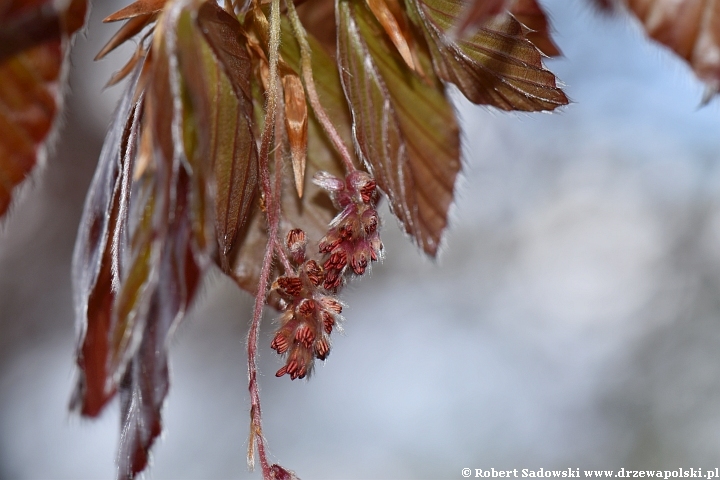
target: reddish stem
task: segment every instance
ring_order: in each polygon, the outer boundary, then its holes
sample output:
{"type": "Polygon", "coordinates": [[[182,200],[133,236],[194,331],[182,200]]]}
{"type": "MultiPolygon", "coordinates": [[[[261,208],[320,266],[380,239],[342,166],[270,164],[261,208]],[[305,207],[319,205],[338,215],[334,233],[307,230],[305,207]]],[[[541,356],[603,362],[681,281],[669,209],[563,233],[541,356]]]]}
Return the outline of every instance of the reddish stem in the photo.
{"type": "Polygon", "coordinates": [[[262,432],[262,418],[259,388],[257,380],[257,363],[259,330],[271,271],[278,231],[279,217],[278,203],[272,193],[270,184],[269,157],[274,138],[274,129],[276,120],[278,91],[278,77],[277,70],[280,26],[279,9],[279,0],[273,0],[271,5],[269,51],[269,85],[267,95],[265,123],[261,138],[259,158],[259,170],[264,199],[266,203],[266,220],[268,227],[268,242],[264,256],[256,295],[252,321],[248,335],[248,386],[251,403],[251,431],[248,461],[251,467],[254,460],[251,454],[253,439],[257,447],[264,479],[272,480],[273,476],[267,457],[265,442],[262,432]]]}
{"type": "MultiPolygon", "coordinates": [[[[268,244],[263,261],[255,301],[252,321],[248,335],[248,363],[249,389],[251,404],[251,442],[254,435],[264,479],[272,480],[271,470],[267,458],[264,439],[262,432],[262,418],[259,388],[257,381],[257,363],[259,331],[263,308],[271,270],[273,254],[272,239],[268,244]]],[[[269,233],[271,239],[277,235],[277,222],[269,224],[269,233]]]]}

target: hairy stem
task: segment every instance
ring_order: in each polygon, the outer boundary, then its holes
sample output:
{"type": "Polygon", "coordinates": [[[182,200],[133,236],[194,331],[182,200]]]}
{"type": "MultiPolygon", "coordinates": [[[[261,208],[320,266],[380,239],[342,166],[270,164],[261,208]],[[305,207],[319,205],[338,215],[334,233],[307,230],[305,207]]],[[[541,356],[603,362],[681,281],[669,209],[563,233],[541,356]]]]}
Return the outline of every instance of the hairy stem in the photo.
{"type": "Polygon", "coordinates": [[[320,101],[315,86],[312,68],[311,53],[311,49],[307,38],[307,34],[300,20],[292,0],[286,0],[287,10],[290,21],[296,38],[300,47],[301,63],[301,71],[307,95],[316,117],[339,154],[343,162],[348,173],[356,170],[350,154],[342,138],[335,128],[320,101]]]}
{"type": "Polygon", "coordinates": [[[263,260],[255,302],[252,321],[247,341],[248,357],[248,386],[251,403],[251,428],[248,455],[248,464],[251,469],[254,465],[254,445],[257,446],[264,480],[272,480],[272,472],[268,462],[265,443],[262,431],[262,420],[260,396],[257,380],[257,360],[259,331],[272,265],[278,233],[279,215],[278,202],[274,199],[270,184],[269,155],[274,139],[278,93],[278,76],[277,71],[280,36],[280,0],[273,0],[271,4],[269,50],[269,83],[267,92],[265,120],[261,140],[259,159],[259,166],[262,189],[266,204],[266,219],[268,227],[268,242],[263,260]]]}
{"type": "MultiPolygon", "coordinates": [[[[268,245],[263,261],[253,313],[253,318],[248,336],[248,371],[249,381],[248,385],[251,403],[251,429],[248,456],[248,466],[252,469],[254,465],[254,450],[253,445],[257,445],[264,480],[272,479],[270,466],[268,462],[264,439],[262,432],[262,421],[261,406],[257,376],[257,356],[259,332],[263,308],[265,301],[265,293],[267,289],[272,265],[273,252],[272,243],[268,245]]],[[[270,235],[277,235],[277,223],[270,226],[270,235]]]]}

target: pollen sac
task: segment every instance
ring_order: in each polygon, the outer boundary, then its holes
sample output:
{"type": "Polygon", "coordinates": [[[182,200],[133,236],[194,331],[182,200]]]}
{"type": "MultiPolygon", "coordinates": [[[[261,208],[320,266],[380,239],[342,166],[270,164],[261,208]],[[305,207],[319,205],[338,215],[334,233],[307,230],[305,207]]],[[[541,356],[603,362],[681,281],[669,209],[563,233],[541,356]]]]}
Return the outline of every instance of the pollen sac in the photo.
{"type": "Polygon", "coordinates": [[[288,232],[286,239],[286,245],[292,260],[297,264],[301,264],[305,261],[307,240],[304,230],[299,229],[293,229],[288,232]]]}
{"type": "Polygon", "coordinates": [[[377,231],[379,220],[377,213],[374,209],[367,209],[363,214],[361,219],[362,225],[366,235],[370,235],[377,231]]]}
{"type": "Polygon", "coordinates": [[[350,264],[352,269],[356,275],[363,275],[368,264],[369,251],[365,253],[364,249],[357,249],[354,253],[350,264]]]}
{"type": "Polygon", "coordinates": [[[322,315],[323,321],[323,325],[325,333],[329,335],[332,331],[333,327],[335,324],[335,319],[333,315],[325,311],[322,315]]]}
{"type": "Polygon", "coordinates": [[[303,317],[309,317],[313,315],[315,311],[316,304],[315,304],[314,300],[310,299],[303,299],[299,304],[297,310],[303,317]]]}
{"type": "Polygon", "coordinates": [[[322,296],[319,301],[323,309],[327,310],[333,313],[338,314],[342,313],[342,304],[338,301],[331,297],[327,296],[322,296]]]}
{"type": "Polygon", "coordinates": [[[273,283],[273,289],[277,290],[282,297],[287,300],[299,296],[302,290],[302,280],[298,277],[281,276],[273,283]]]}
{"type": "Polygon", "coordinates": [[[316,357],[321,360],[325,360],[329,354],[330,348],[328,342],[324,338],[319,340],[315,344],[314,349],[316,357]]]}
{"type": "Polygon", "coordinates": [[[321,267],[314,260],[310,260],[304,264],[303,268],[306,276],[311,283],[316,287],[322,283],[323,279],[323,271],[321,267]]]}
{"type": "Polygon", "coordinates": [[[314,343],[315,336],[314,332],[306,325],[301,325],[296,331],[295,340],[300,343],[308,349],[314,343]]]}
{"type": "Polygon", "coordinates": [[[288,374],[292,380],[305,378],[312,371],[313,361],[313,353],[302,345],[296,344],[290,352],[286,365],[276,372],[276,376],[279,377],[288,374]]]}
{"type": "Polygon", "coordinates": [[[327,271],[323,285],[325,289],[332,291],[336,290],[342,282],[341,272],[337,270],[333,269],[327,271]]]}
{"type": "Polygon", "coordinates": [[[290,344],[287,338],[279,331],[275,336],[271,344],[271,348],[277,351],[278,354],[284,354],[289,348],[290,344]]]}

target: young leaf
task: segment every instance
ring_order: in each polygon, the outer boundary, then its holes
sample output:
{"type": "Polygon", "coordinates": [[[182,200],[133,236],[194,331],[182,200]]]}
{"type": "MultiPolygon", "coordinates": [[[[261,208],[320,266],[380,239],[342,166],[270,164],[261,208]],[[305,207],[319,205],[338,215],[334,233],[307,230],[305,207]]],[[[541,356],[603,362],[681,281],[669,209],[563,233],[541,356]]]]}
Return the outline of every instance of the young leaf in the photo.
{"type": "Polygon", "coordinates": [[[624,0],[631,11],[639,18],[650,37],[672,49],[675,53],[688,62],[698,77],[708,85],[710,95],[720,92],[720,1],[694,0],[624,0]]]}
{"type": "MultiPolygon", "coordinates": [[[[355,123],[354,131],[357,147],[381,188],[388,196],[392,210],[405,229],[425,252],[432,256],[436,254],[443,231],[447,223],[447,210],[452,200],[455,177],[460,168],[459,153],[459,132],[451,106],[439,81],[435,79],[429,85],[407,68],[383,35],[377,23],[363,5],[341,0],[337,6],[339,31],[338,52],[342,81],[355,123]]],[[[432,72],[425,54],[426,71],[432,72]]]]}
{"type": "Polygon", "coordinates": [[[153,57],[148,72],[148,83],[144,93],[145,103],[142,135],[151,137],[153,165],[153,172],[134,185],[131,208],[140,213],[139,218],[131,232],[126,273],[121,280],[121,284],[113,306],[113,314],[110,329],[110,348],[108,360],[109,381],[116,385],[124,373],[127,363],[134,355],[140,343],[147,319],[153,292],[157,288],[160,252],[167,235],[169,218],[173,200],[177,198],[172,192],[174,177],[178,174],[174,163],[181,161],[175,154],[175,142],[173,137],[174,107],[174,92],[178,90],[171,77],[170,54],[163,29],[156,29],[153,41],[153,57]]]}
{"type": "Polygon", "coordinates": [[[525,37],[522,25],[510,15],[497,16],[488,20],[469,38],[451,42],[446,33],[456,24],[461,13],[462,4],[461,0],[408,0],[406,4],[411,17],[423,31],[431,52],[436,72],[444,80],[455,84],[472,103],[489,105],[505,110],[537,111],[554,109],[568,103],[568,99],[557,85],[555,76],[543,67],[540,53],[533,43],[525,37]]]}
{"type": "Polygon", "coordinates": [[[213,3],[202,3],[197,14],[197,27],[202,33],[182,40],[181,59],[182,72],[191,91],[190,97],[198,115],[193,119],[197,126],[200,150],[214,170],[215,220],[221,267],[226,271],[230,269],[229,255],[239,231],[248,220],[257,188],[258,166],[257,147],[253,130],[253,107],[250,91],[250,60],[238,21],[213,3]],[[193,45],[197,48],[192,55],[193,45]]]}
{"type": "Polygon", "coordinates": [[[161,432],[161,410],[169,388],[167,345],[170,334],[185,313],[195,295],[201,274],[189,243],[191,229],[187,201],[187,189],[188,177],[180,171],[175,192],[179,201],[175,205],[173,220],[168,226],[167,242],[163,244],[162,252],[158,267],[159,271],[157,288],[152,292],[141,341],[125,372],[119,386],[122,426],[118,458],[119,479],[131,479],[147,466],[150,448],[161,432]]]}
{"type": "MultiPolygon", "coordinates": [[[[200,124],[211,116],[210,106],[215,97],[208,97],[206,78],[220,74],[220,68],[203,40],[196,23],[199,1],[177,1],[160,17],[153,40],[153,56],[144,97],[147,103],[143,135],[150,135],[152,164],[135,183],[133,203],[141,219],[134,225],[128,264],[113,309],[108,370],[113,381],[123,378],[119,386],[122,414],[122,432],[118,456],[119,478],[132,478],[147,465],[149,450],[161,430],[161,410],[169,385],[167,366],[167,340],[194,298],[200,278],[209,264],[214,247],[210,199],[213,193],[211,144],[200,124]]],[[[228,98],[235,98],[227,81],[228,98]]]]}
{"type": "Polygon", "coordinates": [[[70,35],[83,25],[86,12],[86,0],[73,0],[65,6],[65,10],[58,10],[51,1],[11,2],[0,12],[0,218],[7,211],[15,188],[29,175],[40,157],[44,154],[44,144],[53,126],[60,108],[61,93],[60,76],[70,35]]]}
{"type": "Polygon", "coordinates": [[[143,107],[133,102],[135,85],[139,71],[128,85],[117,108],[99,159],[98,166],[86,199],[73,258],[73,281],[79,336],[77,360],[80,371],[77,386],[70,406],[87,416],[97,416],[115,391],[113,386],[107,387],[107,361],[109,353],[109,335],[113,301],[117,292],[120,272],[120,257],[124,251],[127,204],[138,125],[139,111],[143,107]]]}

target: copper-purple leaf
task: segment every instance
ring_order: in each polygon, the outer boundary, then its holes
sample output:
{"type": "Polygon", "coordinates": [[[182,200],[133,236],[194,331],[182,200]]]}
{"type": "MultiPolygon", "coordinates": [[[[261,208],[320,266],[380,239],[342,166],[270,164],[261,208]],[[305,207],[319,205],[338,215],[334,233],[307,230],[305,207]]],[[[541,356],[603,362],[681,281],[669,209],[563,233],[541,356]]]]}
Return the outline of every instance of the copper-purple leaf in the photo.
{"type": "Polygon", "coordinates": [[[525,35],[525,28],[509,14],[492,17],[481,24],[473,35],[453,42],[447,34],[457,22],[461,14],[462,4],[461,0],[409,0],[406,4],[414,20],[423,31],[432,55],[435,70],[441,79],[455,84],[468,99],[474,103],[494,106],[500,109],[529,111],[552,110],[568,103],[568,99],[558,86],[554,75],[543,66],[541,53],[525,35]]]}
{"type": "Polygon", "coordinates": [[[135,81],[131,81],[121,99],[101,153],[97,169],[88,193],[76,243],[73,261],[73,276],[76,316],[79,332],[77,360],[80,369],[78,381],[72,401],[72,407],[80,411],[83,415],[96,416],[115,392],[115,386],[108,380],[109,335],[113,304],[119,282],[121,257],[126,243],[127,198],[134,155],[134,145],[137,137],[139,105],[133,103],[135,81]]]}

